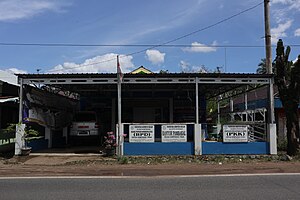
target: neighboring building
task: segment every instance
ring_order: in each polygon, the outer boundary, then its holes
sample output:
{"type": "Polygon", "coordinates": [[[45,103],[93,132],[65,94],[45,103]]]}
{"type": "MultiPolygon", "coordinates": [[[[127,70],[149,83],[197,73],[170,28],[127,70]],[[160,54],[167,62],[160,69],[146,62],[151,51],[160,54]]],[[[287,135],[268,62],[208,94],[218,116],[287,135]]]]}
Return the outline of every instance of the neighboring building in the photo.
{"type": "Polygon", "coordinates": [[[153,72],[146,68],[142,66],[130,72],[130,74],[153,74],[153,72]]]}
{"type": "Polygon", "coordinates": [[[18,117],[19,109],[18,111],[19,106],[18,101],[19,97],[18,89],[19,91],[19,86],[8,83],[0,80],[0,129],[6,128],[10,123],[17,123],[18,121],[18,117]]]}
{"type": "MultiPolygon", "coordinates": [[[[233,112],[241,112],[247,110],[254,110],[268,107],[268,87],[263,87],[247,92],[247,103],[245,103],[245,98],[244,94],[237,97],[233,98],[233,112]]],[[[274,105],[275,117],[277,128],[277,132],[278,140],[282,140],[286,139],[286,119],[283,106],[282,105],[279,95],[277,87],[275,85],[274,90],[274,105]]],[[[300,104],[298,108],[299,118],[299,122],[300,120],[300,104]]],[[[226,109],[229,110],[229,108],[226,109]]]]}

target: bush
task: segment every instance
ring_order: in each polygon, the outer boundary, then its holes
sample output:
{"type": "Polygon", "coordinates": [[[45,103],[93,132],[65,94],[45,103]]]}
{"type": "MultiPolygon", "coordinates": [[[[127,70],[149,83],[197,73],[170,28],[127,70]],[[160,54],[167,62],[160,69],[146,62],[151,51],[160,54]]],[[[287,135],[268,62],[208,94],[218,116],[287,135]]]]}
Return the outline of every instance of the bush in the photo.
{"type": "Polygon", "coordinates": [[[127,157],[122,156],[118,157],[118,163],[121,164],[128,164],[128,157],[127,157]]]}
{"type": "Polygon", "coordinates": [[[277,148],[278,151],[287,151],[287,139],[283,139],[283,140],[278,141],[277,148]]]}

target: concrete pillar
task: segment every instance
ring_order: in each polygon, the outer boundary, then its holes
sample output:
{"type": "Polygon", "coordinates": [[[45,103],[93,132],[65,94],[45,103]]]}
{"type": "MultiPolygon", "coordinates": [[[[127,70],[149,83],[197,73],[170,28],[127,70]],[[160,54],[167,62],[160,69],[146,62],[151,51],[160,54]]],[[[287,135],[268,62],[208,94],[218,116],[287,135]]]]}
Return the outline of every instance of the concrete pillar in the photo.
{"type": "Polygon", "coordinates": [[[195,91],[196,97],[196,101],[195,99],[196,107],[195,105],[196,109],[196,124],[199,124],[199,90],[198,88],[199,84],[199,80],[197,76],[196,78],[196,82],[195,80],[196,84],[196,89],[195,87],[196,93],[195,91]]]}
{"type": "Polygon", "coordinates": [[[64,127],[63,130],[63,138],[64,136],[66,140],[66,144],[68,144],[68,127],[64,127]]]}
{"type": "Polygon", "coordinates": [[[24,139],[25,131],[25,124],[22,124],[23,120],[23,81],[21,77],[19,80],[20,85],[19,94],[19,123],[16,127],[16,134],[15,151],[15,155],[21,155],[21,148],[24,147],[25,143],[24,139]]]}
{"type": "Polygon", "coordinates": [[[115,121],[116,113],[116,100],[114,97],[111,102],[111,128],[113,132],[116,132],[116,119],[115,121]]]}
{"type": "Polygon", "coordinates": [[[195,124],[194,127],[194,154],[197,155],[202,155],[202,135],[201,124],[195,124]]]}
{"type": "Polygon", "coordinates": [[[48,139],[48,148],[52,148],[52,133],[51,129],[46,127],[45,130],[45,139],[48,139]]]}
{"type": "Polygon", "coordinates": [[[268,139],[270,150],[270,154],[273,155],[277,155],[277,139],[276,128],[276,124],[274,123],[270,124],[268,124],[268,139]]]}
{"type": "Polygon", "coordinates": [[[24,134],[25,136],[25,129],[26,125],[24,124],[17,124],[16,127],[16,132],[15,149],[15,155],[21,155],[21,147],[22,149],[25,145],[24,134]]]}
{"type": "Polygon", "coordinates": [[[120,156],[123,156],[124,154],[124,139],[123,135],[124,125],[125,124],[121,123],[120,131],[119,136],[120,134],[120,156]]]}
{"type": "Polygon", "coordinates": [[[230,109],[231,119],[232,123],[234,121],[234,117],[233,113],[234,109],[234,103],[232,98],[230,98],[230,109]]]}
{"type": "Polygon", "coordinates": [[[169,98],[169,123],[173,123],[173,112],[174,114],[173,110],[174,112],[174,108],[173,104],[174,106],[173,98],[169,98]]]}
{"type": "Polygon", "coordinates": [[[247,93],[248,89],[248,85],[246,88],[246,90],[244,96],[245,112],[246,110],[245,114],[246,112],[246,119],[245,119],[247,123],[248,119],[248,91],[247,93]]]}
{"type": "Polygon", "coordinates": [[[123,135],[124,125],[122,122],[120,129],[118,126],[120,125],[116,124],[116,133],[117,145],[116,152],[117,156],[123,156],[124,154],[124,139],[123,135]]]}

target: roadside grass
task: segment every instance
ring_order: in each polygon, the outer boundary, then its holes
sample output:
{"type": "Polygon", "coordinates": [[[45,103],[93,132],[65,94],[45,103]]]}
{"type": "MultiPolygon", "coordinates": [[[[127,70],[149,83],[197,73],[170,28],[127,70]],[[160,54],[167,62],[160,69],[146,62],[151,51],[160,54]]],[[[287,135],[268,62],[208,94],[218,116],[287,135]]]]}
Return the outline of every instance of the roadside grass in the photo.
{"type": "MultiPolygon", "coordinates": [[[[67,161],[60,163],[54,164],[57,165],[95,165],[126,165],[130,164],[132,165],[136,164],[145,165],[171,164],[213,164],[220,165],[228,163],[247,163],[270,162],[289,162],[291,161],[296,162],[300,162],[300,155],[292,157],[286,155],[285,151],[281,151],[276,155],[213,155],[191,156],[120,156],[104,157],[100,155],[89,159],[82,159],[82,157],[76,157],[71,161],[67,161]]],[[[26,161],[37,156],[33,156],[15,156],[11,158],[0,157],[0,163],[3,164],[12,164],[10,165],[26,164],[26,161]]],[[[51,165],[46,163],[42,165],[51,165]]]]}
{"type": "Polygon", "coordinates": [[[179,165],[182,164],[213,164],[220,165],[228,163],[247,163],[252,164],[250,163],[267,162],[289,162],[291,161],[296,162],[300,162],[300,156],[294,157],[289,160],[286,156],[286,154],[280,152],[278,155],[217,155],[195,156],[124,156],[120,157],[116,156],[110,157],[100,157],[96,159],[92,160],[81,160],[68,162],[63,165],[129,165],[133,165],[137,164],[142,165],[150,165],[171,164],[179,165]]]}

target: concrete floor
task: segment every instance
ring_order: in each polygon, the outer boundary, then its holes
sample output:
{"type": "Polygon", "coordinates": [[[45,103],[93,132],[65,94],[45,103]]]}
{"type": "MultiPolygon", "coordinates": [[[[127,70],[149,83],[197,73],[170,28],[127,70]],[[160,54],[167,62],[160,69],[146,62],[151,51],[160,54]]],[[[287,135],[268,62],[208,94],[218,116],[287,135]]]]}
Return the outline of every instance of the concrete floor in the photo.
{"type": "Polygon", "coordinates": [[[31,152],[34,153],[56,153],[54,154],[61,153],[66,153],[83,154],[87,153],[86,154],[90,153],[101,154],[102,150],[103,152],[103,147],[97,146],[66,146],[68,147],[61,148],[57,148],[45,149],[31,152]]]}

